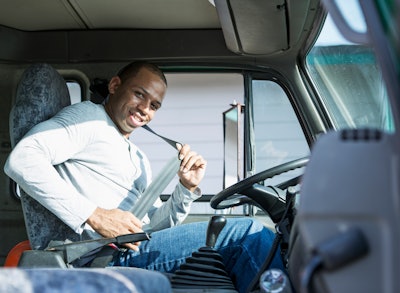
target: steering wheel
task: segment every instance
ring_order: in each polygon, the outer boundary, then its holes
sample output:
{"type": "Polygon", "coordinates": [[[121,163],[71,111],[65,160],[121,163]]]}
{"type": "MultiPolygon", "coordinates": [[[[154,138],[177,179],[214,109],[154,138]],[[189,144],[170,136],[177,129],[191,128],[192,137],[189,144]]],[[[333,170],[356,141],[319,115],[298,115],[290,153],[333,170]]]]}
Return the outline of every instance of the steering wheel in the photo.
{"type": "Polygon", "coordinates": [[[271,204],[275,204],[277,199],[279,199],[282,191],[290,186],[296,185],[300,181],[300,176],[291,179],[281,183],[274,187],[269,187],[263,186],[257,183],[280,174],[299,168],[304,167],[309,161],[309,156],[287,162],[256,174],[242,180],[218,193],[211,198],[210,203],[211,207],[215,209],[224,209],[240,205],[254,201],[265,209],[271,204]]]}

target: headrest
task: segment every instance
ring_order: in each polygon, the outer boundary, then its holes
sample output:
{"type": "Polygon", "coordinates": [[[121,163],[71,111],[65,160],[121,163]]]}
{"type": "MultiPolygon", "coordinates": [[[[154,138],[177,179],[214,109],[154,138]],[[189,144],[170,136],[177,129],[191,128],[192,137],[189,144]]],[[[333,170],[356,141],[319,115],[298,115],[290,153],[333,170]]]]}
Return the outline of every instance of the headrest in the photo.
{"type": "Polygon", "coordinates": [[[104,101],[107,97],[109,93],[108,89],[108,85],[109,81],[107,79],[95,78],[92,82],[89,89],[90,89],[92,95],[91,96],[91,101],[95,103],[100,104],[104,102],[104,101]]]}
{"type": "Polygon", "coordinates": [[[54,68],[47,64],[34,64],[26,69],[21,78],[17,88],[15,104],[11,111],[9,121],[11,142],[13,148],[25,134],[35,125],[52,117],[63,108],[71,103],[68,89],[64,79],[54,68]]]}

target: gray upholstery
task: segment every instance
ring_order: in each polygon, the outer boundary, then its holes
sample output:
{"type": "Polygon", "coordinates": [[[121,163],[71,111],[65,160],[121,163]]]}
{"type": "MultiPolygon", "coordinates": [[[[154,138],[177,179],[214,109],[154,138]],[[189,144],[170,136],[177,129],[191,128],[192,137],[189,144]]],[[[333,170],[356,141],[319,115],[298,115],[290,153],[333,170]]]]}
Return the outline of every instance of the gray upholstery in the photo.
{"type": "Polygon", "coordinates": [[[134,293],[166,293],[171,292],[168,278],[160,273],[131,268],[127,269],[38,269],[0,268],[0,292],[27,293],[56,293],[77,292],[94,293],[103,292],[134,293]]]}
{"type": "MultiPolygon", "coordinates": [[[[15,104],[10,113],[10,133],[12,146],[15,146],[24,135],[35,125],[52,117],[65,106],[70,105],[70,98],[68,89],[65,80],[54,68],[47,64],[34,64],[27,68],[23,74],[17,88],[15,104]]],[[[55,235],[55,240],[60,240],[69,239],[73,241],[79,240],[79,236],[72,230],[46,209],[22,190],[20,191],[21,199],[25,220],[29,240],[33,249],[42,249],[46,247],[48,243],[41,243],[42,235],[55,235]]]]}
{"type": "Polygon", "coordinates": [[[70,96],[65,81],[59,73],[54,68],[47,64],[34,64],[25,70],[21,78],[17,88],[15,104],[10,113],[10,122],[11,143],[14,147],[18,142],[32,127],[40,122],[48,119],[55,115],[62,108],[70,104],[70,96]]]}
{"type": "Polygon", "coordinates": [[[381,132],[373,129],[348,129],[328,133],[320,137],[313,147],[313,151],[302,180],[301,194],[294,227],[291,233],[289,264],[289,272],[293,286],[297,289],[301,288],[302,278],[310,274],[301,274],[307,269],[315,268],[315,263],[311,262],[312,257],[320,256],[323,261],[313,276],[312,281],[313,292],[400,292],[399,274],[400,270],[399,187],[399,161],[400,153],[398,136],[381,132]],[[365,237],[364,241],[354,241],[354,237],[338,237],[344,233],[358,228],[365,237]],[[365,245],[369,248],[369,252],[365,253],[365,245]],[[357,259],[349,257],[358,255],[357,259]]]}

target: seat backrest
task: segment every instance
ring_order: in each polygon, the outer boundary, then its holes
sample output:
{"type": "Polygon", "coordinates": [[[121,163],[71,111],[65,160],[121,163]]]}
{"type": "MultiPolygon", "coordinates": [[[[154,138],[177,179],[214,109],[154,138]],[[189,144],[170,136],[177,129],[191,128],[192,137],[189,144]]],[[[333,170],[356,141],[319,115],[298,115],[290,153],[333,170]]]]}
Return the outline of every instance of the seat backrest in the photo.
{"type": "MultiPolygon", "coordinates": [[[[47,64],[34,64],[26,69],[21,78],[17,88],[15,104],[10,113],[10,122],[9,120],[11,142],[13,148],[31,128],[35,125],[50,118],[63,108],[71,103],[68,89],[65,81],[61,75],[51,66],[47,64]]],[[[44,235],[54,235],[56,240],[79,240],[76,233],[50,212],[22,190],[20,190],[21,200],[28,236],[32,249],[42,249],[46,247],[48,243],[43,243],[44,235]]]]}
{"type": "Polygon", "coordinates": [[[349,129],[325,134],[315,144],[303,177],[298,208],[294,227],[291,233],[289,264],[289,272],[293,286],[298,291],[304,289],[308,276],[309,286],[314,289],[306,292],[400,292],[400,283],[398,279],[400,252],[399,207],[400,189],[399,170],[400,144],[396,136],[371,129],[349,129]],[[322,263],[317,265],[319,259],[322,263]]]}

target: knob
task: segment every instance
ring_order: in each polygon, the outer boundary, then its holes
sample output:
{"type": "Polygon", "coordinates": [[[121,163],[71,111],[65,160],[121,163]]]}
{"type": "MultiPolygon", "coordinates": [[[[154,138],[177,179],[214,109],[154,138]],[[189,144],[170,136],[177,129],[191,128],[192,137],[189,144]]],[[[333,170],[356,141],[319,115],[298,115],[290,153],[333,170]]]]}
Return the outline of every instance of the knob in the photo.
{"type": "Polygon", "coordinates": [[[212,216],[209,222],[207,231],[206,240],[206,246],[209,247],[214,247],[218,237],[220,233],[226,224],[226,220],[224,216],[217,215],[213,216],[212,216]]]}

